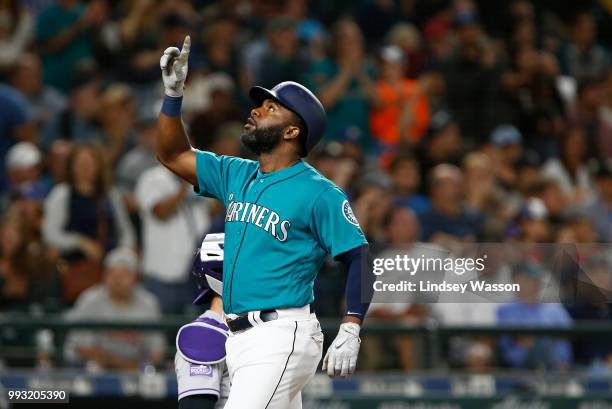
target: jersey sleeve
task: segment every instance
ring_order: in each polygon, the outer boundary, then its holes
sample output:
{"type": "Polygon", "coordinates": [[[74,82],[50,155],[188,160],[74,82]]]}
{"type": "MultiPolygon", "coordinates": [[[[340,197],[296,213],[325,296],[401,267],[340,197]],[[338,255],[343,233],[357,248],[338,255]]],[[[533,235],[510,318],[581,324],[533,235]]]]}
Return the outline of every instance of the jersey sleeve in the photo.
{"type": "Polygon", "coordinates": [[[311,224],[312,230],[320,245],[330,254],[334,257],[347,251],[368,243],[367,242],[346,196],[339,188],[329,188],[318,197],[314,205],[311,224]]]}
{"type": "Polygon", "coordinates": [[[203,196],[219,199],[222,203],[227,204],[227,200],[228,186],[231,178],[236,179],[240,179],[244,177],[244,173],[249,167],[248,165],[253,162],[240,158],[230,156],[218,155],[211,152],[196,150],[196,173],[198,184],[198,189],[196,193],[203,196]]]}

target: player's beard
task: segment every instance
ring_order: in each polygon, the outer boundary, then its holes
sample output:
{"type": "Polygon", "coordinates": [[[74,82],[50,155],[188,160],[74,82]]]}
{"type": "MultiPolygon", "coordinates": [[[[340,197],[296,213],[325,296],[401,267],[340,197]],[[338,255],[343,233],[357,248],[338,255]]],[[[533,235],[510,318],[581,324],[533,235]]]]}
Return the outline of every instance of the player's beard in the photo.
{"type": "Polygon", "coordinates": [[[267,153],[271,151],[280,144],[285,126],[279,125],[271,126],[264,128],[257,128],[253,131],[249,133],[243,133],[241,136],[241,140],[244,145],[256,155],[259,155],[263,153],[267,153]]]}

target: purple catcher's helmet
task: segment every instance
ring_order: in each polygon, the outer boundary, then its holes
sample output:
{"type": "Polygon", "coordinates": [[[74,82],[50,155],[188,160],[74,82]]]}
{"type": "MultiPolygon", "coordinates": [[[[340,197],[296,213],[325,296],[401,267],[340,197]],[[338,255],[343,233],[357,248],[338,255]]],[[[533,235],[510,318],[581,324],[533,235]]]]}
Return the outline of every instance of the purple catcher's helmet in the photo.
{"type": "Polygon", "coordinates": [[[193,302],[193,304],[201,304],[210,300],[214,294],[222,296],[222,280],[224,249],[224,233],[206,234],[202,243],[195,256],[192,269],[192,273],[196,278],[200,292],[193,302]]]}

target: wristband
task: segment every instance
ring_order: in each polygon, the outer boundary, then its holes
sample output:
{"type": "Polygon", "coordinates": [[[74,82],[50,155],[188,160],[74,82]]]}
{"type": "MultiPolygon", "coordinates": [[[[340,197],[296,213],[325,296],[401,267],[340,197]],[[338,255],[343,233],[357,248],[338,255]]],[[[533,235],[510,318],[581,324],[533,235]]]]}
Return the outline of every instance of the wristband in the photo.
{"type": "Polygon", "coordinates": [[[181,112],[181,107],[183,98],[182,96],[178,97],[172,97],[165,94],[163,101],[161,112],[162,113],[167,116],[174,117],[180,116],[181,112]]]}

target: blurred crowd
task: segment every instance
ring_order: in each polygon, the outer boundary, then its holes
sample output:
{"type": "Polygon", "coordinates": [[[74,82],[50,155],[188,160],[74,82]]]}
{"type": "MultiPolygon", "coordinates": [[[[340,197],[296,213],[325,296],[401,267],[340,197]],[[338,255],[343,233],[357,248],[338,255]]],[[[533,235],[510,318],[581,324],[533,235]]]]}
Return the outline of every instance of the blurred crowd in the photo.
{"type": "MultiPolygon", "coordinates": [[[[314,91],[328,111],[327,135],[307,160],[347,192],[363,231],[374,248],[388,244],[401,247],[418,241],[444,246],[471,242],[546,243],[611,243],[612,231],[612,7],[605,1],[558,2],[553,0],[363,0],[359,1],[257,0],[0,0],[0,261],[0,310],[35,313],[68,311],[70,319],[154,319],[164,314],[195,313],[188,307],[196,288],[189,275],[192,253],[205,233],[223,231],[224,208],[216,201],[195,197],[190,187],[160,166],[155,157],[156,119],[163,95],[158,59],[167,46],[180,46],[188,33],[193,42],[182,114],[194,147],[222,154],[250,157],[240,144],[241,129],[251,107],[247,91],[254,84],[270,87],[284,80],[300,81],[314,91]]],[[[492,366],[566,368],[572,364],[612,366],[612,351],[609,346],[578,345],[544,337],[506,338],[499,341],[456,339],[450,349],[452,365],[481,369],[492,366]]],[[[432,318],[444,323],[492,323],[528,323],[532,325],[570,325],[573,320],[598,320],[611,325],[610,281],[603,301],[571,306],[538,304],[536,300],[519,300],[487,315],[476,305],[436,309],[416,303],[373,309],[372,315],[393,322],[424,322],[432,318]]],[[[108,335],[109,343],[88,334],[73,334],[66,355],[107,368],[120,361],[137,368],[144,352],[134,345],[148,344],[151,360],[158,360],[164,340],[119,332],[108,335]],[[130,355],[119,361],[113,353],[130,355]]],[[[330,259],[319,275],[315,289],[319,316],[340,316],[345,273],[330,259]]],[[[417,365],[412,338],[401,337],[393,342],[401,367],[408,370],[417,365]]],[[[534,263],[514,270],[515,280],[542,275],[542,267],[534,263]]]]}

